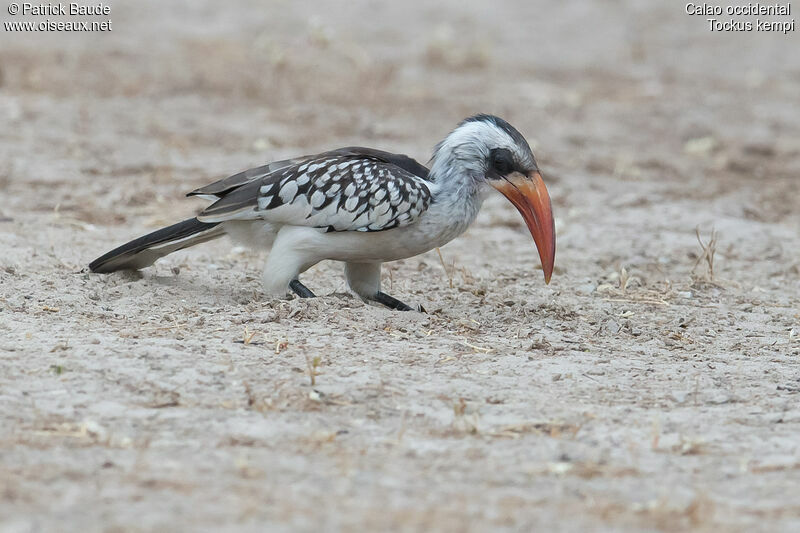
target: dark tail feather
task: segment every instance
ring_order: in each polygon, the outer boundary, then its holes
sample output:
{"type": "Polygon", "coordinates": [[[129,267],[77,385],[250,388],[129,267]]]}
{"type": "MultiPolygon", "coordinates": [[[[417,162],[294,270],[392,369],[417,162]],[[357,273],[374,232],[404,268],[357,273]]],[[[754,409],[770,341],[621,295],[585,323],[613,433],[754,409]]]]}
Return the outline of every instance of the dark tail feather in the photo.
{"type": "Polygon", "coordinates": [[[92,272],[101,273],[108,273],[120,270],[137,270],[153,264],[158,259],[175,251],[220,237],[225,233],[222,228],[217,227],[219,223],[205,223],[192,218],[158,230],[129,242],[107,253],[90,263],[89,267],[92,272]]]}

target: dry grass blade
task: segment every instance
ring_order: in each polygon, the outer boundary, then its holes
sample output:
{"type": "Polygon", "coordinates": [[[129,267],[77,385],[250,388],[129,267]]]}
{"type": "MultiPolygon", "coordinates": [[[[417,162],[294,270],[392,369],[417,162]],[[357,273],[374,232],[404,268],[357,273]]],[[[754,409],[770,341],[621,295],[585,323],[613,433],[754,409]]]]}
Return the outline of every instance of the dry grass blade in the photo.
{"type": "Polygon", "coordinates": [[[603,300],[608,302],[623,303],[633,303],[648,304],[666,306],[670,306],[671,304],[665,300],[656,298],[636,297],[630,297],[628,298],[604,298],[603,300]]]}
{"type": "Polygon", "coordinates": [[[697,259],[692,269],[693,274],[699,265],[705,260],[708,269],[707,274],[707,279],[712,282],[714,278],[714,259],[716,250],[718,234],[714,228],[712,228],[708,243],[704,243],[701,237],[699,226],[696,229],[696,236],[702,251],[701,255],[697,259]]]}
{"type": "Polygon", "coordinates": [[[251,343],[253,339],[258,332],[257,331],[249,332],[249,330],[247,326],[245,326],[243,336],[243,344],[247,345],[251,343]]]}
{"type": "Polygon", "coordinates": [[[626,268],[623,266],[620,270],[619,283],[619,287],[622,293],[625,294],[629,280],[629,275],[626,268]]]}
{"type": "Polygon", "coordinates": [[[321,362],[320,356],[316,356],[312,358],[306,355],[306,360],[309,378],[310,378],[310,384],[312,387],[316,385],[316,378],[319,374],[318,368],[321,362]]]}
{"type": "Polygon", "coordinates": [[[448,279],[449,283],[449,288],[454,288],[453,279],[451,273],[448,269],[442,255],[440,248],[437,247],[436,250],[441,262],[443,268],[448,279]]]}

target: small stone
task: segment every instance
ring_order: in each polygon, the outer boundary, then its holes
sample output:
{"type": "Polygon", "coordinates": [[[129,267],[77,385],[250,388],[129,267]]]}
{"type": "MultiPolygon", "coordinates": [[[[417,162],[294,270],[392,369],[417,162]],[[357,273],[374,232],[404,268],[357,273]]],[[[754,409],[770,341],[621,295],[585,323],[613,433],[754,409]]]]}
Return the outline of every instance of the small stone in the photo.
{"type": "Polygon", "coordinates": [[[669,394],[668,398],[679,404],[685,403],[688,393],[684,391],[674,391],[669,394]]]}
{"type": "Polygon", "coordinates": [[[716,148],[717,144],[716,140],[711,135],[702,137],[691,139],[684,144],[684,152],[690,155],[701,156],[707,156],[716,148]]]}
{"type": "Polygon", "coordinates": [[[576,288],[576,292],[580,294],[588,295],[594,292],[597,288],[597,286],[593,283],[586,283],[588,284],[581,285],[576,288]]]}
{"type": "Polygon", "coordinates": [[[97,440],[101,441],[107,439],[107,431],[100,424],[95,421],[91,420],[85,420],[82,426],[83,431],[84,430],[85,434],[97,440]]]}
{"type": "Polygon", "coordinates": [[[715,405],[721,405],[729,403],[734,403],[739,400],[732,395],[725,393],[720,393],[707,401],[708,404],[715,405]]]}

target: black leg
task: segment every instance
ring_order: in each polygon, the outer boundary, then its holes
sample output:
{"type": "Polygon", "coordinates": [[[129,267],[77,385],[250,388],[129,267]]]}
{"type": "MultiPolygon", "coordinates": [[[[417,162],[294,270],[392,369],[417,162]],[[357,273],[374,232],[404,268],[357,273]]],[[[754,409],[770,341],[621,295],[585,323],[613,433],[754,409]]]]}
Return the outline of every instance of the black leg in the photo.
{"type": "MultiPolygon", "coordinates": [[[[403,311],[410,311],[414,310],[413,308],[391,296],[378,290],[373,300],[390,308],[394,310],[403,311]]],[[[425,313],[425,309],[420,305],[418,311],[425,313]]]]}
{"type": "Polygon", "coordinates": [[[301,298],[314,298],[315,296],[313,292],[300,282],[296,279],[290,282],[289,287],[291,290],[301,298]]]}

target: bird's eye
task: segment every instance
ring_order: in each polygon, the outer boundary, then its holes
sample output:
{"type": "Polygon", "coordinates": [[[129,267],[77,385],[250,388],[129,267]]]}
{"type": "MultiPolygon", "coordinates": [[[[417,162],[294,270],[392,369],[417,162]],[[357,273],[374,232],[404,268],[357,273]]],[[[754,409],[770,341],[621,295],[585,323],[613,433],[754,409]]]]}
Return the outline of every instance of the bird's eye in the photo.
{"type": "Polygon", "coordinates": [[[505,149],[493,149],[490,154],[492,169],[500,175],[507,175],[513,168],[513,159],[509,150],[505,149]]]}

